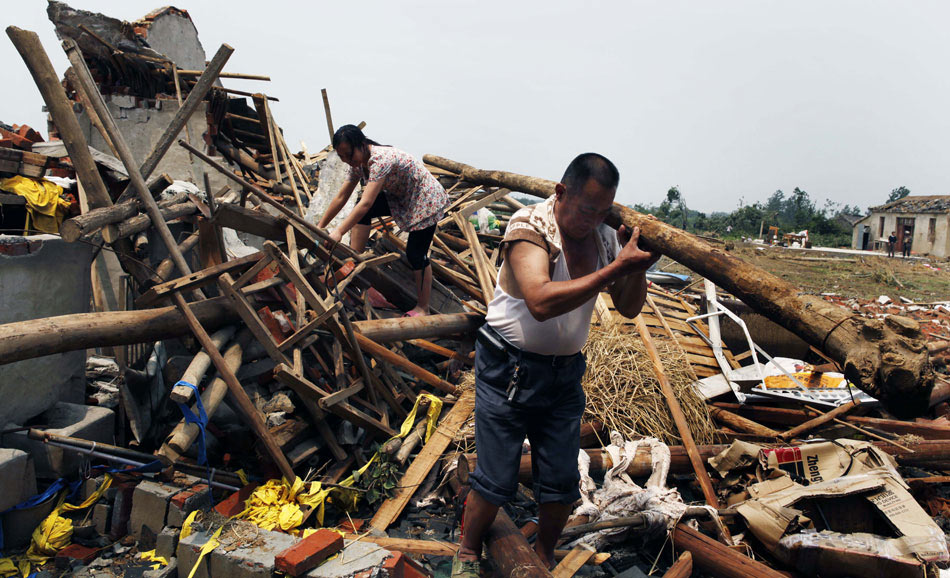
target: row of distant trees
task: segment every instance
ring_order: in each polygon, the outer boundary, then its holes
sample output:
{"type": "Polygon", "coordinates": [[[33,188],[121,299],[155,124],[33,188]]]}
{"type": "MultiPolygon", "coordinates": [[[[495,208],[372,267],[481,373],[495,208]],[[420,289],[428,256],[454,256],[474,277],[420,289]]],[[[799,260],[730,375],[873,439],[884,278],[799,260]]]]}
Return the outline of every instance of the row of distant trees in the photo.
{"type": "MultiPolygon", "coordinates": [[[[675,186],[669,189],[665,199],[657,205],[636,204],[632,207],[638,211],[652,214],[662,221],[688,231],[725,238],[758,237],[761,231],[767,231],[770,226],[777,226],[783,232],[796,232],[807,229],[813,243],[828,246],[850,246],[853,228],[839,216],[843,215],[864,215],[865,211],[858,207],[827,200],[819,207],[806,191],[796,187],[790,195],[778,189],[764,202],[746,203],[741,198],[737,208],[731,212],[718,211],[707,213],[689,209],[681,191],[675,186]]],[[[887,203],[910,195],[910,190],[902,186],[891,191],[887,203]]]]}

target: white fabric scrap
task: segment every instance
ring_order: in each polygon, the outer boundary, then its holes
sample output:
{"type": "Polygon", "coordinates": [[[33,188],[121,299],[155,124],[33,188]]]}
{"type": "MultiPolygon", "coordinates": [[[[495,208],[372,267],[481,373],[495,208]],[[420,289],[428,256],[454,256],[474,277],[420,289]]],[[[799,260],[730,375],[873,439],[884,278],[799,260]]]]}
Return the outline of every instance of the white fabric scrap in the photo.
{"type": "MultiPolygon", "coordinates": [[[[588,516],[588,524],[640,514],[646,515],[648,525],[647,534],[671,530],[684,516],[708,512],[718,522],[715,509],[705,506],[695,507],[685,504],[677,489],[665,486],[671,462],[669,446],[655,438],[646,438],[634,441],[624,440],[620,432],[614,431],[610,434],[611,445],[604,448],[610,457],[613,465],[605,474],[603,486],[599,489],[589,475],[590,457],[583,449],[578,453],[578,465],[581,476],[580,488],[582,503],[574,512],[574,516],[588,516]],[[644,488],[637,485],[626,472],[628,465],[642,445],[650,448],[653,470],[644,488]]],[[[622,540],[629,528],[620,527],[606,529],[584,535],[569,545],[573,546],[583,543],[599,549],[611,541],[622,540]]]]}

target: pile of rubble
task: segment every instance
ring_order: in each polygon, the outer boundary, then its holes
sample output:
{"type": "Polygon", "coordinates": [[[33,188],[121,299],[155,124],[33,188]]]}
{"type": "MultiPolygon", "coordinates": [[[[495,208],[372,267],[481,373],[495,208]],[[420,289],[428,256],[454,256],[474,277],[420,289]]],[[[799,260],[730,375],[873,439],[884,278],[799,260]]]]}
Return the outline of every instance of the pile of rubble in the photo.
{"type": "Polygon", "coordinates": [[[845,307],[860,315],[872,318],[883,319],[891,315],[898,315],[916,320],[919,324],[921,332],[926,339],[932,362],[945,380],[950,373],[950,304],[950,300],[938,301],[927,303],[917,303],[899,295],[896,302],[886,295],[882,295],[875,300],[864,300],[853,298],[845,299],[835,294],[824,294],[823,297],[828,301],[845,307]]]}
{"type": "MultiPolygon", "coordinates": [[[[333,150],[291,152],[270,109],[271,96],[225,89],[220,78],[267,78],[222,72],[233,49],[223,44],[207,65],[193,24],[185,11],[166,7],[131,25],[50,1],[49,13],[72,65],[61,82],[34,33],[6,29],[36,81],[51,116],[50,143],[28,128],[0,126],[0,188],[4,230],[17,234],[0,238],[0,293],[10,314],[0,326],[1,447],[2,575],[135,573],[147,576],[408,576],[445,575],[458,543],[459,514],[478,455],[472,432],[474,340],[497,281],[502,234],[525,197],[551,195],[550,181],[471,167],[428,154],[424,159],[452,201],[432,243],[432,316],[402,317],[416,303],[404,234],[389,218],[376,221],[367,251],[358,254],[315,225],[347,169],[333,150]]],[[[688,576],[693,567],[718,576],[776,576],[787,569],[832,576],[885,567],[888,575],[920,576],[947,561],[945,470],[950,462],[949,385],[945,377],[950,304],[830,302],[813,325],[800,316],[816,304],[792,300],[795,291],[691,236],[617,206],[610,220],[639,226],[657,248],[798,331],[815,345],[815,359],[761,363],[755,348],[734,355],[720,340],[713,287],[697,301],[651,286],[643,313],[631,322],[616,314],[606,294],[598,299],[594,323],[636,336],[669,432],[639,431],[629,440],[595,422],[583,423],[579,467],[583,498],[562,537],[555,575],[633,575],[663,567],[669,576],[688,576]],[[878,352],[928,360],[911,381],[890,380],[899,362],[878,352]],[[670,385],[670,350],[690,373],[685,388],[670,385]],[[716,443],[695,443],[691,429],[706,418],[716,443]],[[685,396],[700,396],[700,411],[684,414],[685,396]]],[[[537,528],[532,492],[524,484],[489,532],[487,552],[497,573],[548,576],[528,546],[537,528]]],[[[525,448],[521,481],[531,480],[531,448],[525,448]]]]}

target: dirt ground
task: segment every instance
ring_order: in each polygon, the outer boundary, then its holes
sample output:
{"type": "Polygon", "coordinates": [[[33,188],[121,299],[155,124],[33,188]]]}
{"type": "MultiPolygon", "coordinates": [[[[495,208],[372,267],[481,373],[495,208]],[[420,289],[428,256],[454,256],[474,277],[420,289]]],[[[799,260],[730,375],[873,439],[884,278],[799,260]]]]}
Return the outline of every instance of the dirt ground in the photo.
{"type": "MultiPolygon", "coordinates": [[[[901,296],[919,303],[950,300],[950,262],[946,259],[914,259],[888,258],[884,256],[823,252],[819,250],[797,251],[738,244],[729,253],[786,280],[811,294],[834,293],[847,298],[872,299],[884,294],[896,301],[901,296]]],[[[676,273],[692,273],[678,264],[672,264],[665,256],[658,265],[663,270],[676,273]]]]}

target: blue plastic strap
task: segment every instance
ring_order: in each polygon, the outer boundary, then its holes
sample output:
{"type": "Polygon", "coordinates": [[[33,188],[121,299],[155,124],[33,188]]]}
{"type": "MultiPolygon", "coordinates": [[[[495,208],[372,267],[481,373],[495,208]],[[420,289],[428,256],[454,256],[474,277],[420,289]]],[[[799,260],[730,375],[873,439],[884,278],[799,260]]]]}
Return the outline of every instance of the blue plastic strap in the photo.
{"type": "Polygon", "coordinates": [[[208,474],[209,496],[210,492],[213,471],[208,462],[206,450],[206,427],[209,421],[197,386],[184,380],[179,380],[175,385],[183,385],[191,388],[195,393],[196,405],[198,412],[197,416],[186,404],[176,402],[181,410],[186,422],[196,424],[199,429],[198,464],[208,466],[208,474]]]}
{"type": "Polygon", "coordinates": [[[203,405],[199,391],[196,385],[182,380],[177,382],[175,386],[183,385],[191,388],[195,391],[196,405],[198,412],[197,416],[186,404],[176,402],[182,412],[184,418],[187,423],[193,423],[197,425],[199,430],[198,463],[201,465],[207,465],[206,444],[205,429],[208,422],[208,418],[203,405]]]}

